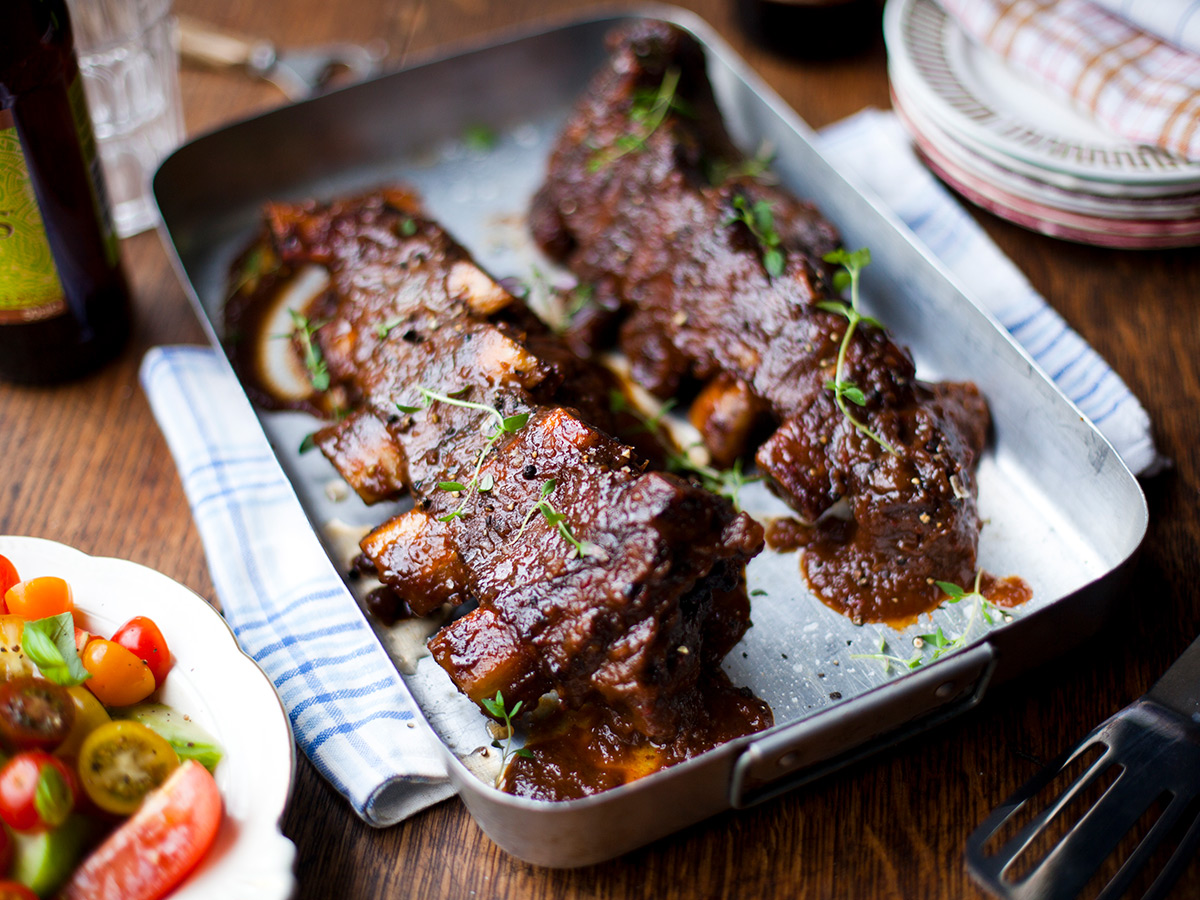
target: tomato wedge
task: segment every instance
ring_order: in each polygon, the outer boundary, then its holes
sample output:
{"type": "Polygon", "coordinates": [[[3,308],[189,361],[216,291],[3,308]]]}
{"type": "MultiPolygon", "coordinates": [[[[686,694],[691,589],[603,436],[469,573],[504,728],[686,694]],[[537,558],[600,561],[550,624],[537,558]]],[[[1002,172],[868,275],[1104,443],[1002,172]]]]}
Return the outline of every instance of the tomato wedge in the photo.
{"type": "Polygon", "coordinates": [[[196,865],[214,842],[222,818],[222,801],[215,780],[198,762],[188,760],[176,770],[160,788],[149,796],[135,815],[119,827],[75,872],[59,896],[64,900],[157,900],[173,890],[196,865]]]}

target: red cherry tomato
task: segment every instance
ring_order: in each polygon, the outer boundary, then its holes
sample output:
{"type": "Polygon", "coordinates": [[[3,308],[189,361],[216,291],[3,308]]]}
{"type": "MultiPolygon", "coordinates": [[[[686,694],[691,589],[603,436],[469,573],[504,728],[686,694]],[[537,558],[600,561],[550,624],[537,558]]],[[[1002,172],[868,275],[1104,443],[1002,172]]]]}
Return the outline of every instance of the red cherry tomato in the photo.
{"type": "Polygon", "coordinates": [[[137,616],[118,629],[111,639],[126,648],[149,666],[154,676],[156,685],[161,686],[171,668],[172,660],[168,646],[159,628],[149,617],[137,616]]]}
{"type": "Polygon", "coordinates": [[[23,884],[13,881],[0,881],[0,900],[39,900],[36,894],[29,888],[23,884]]]}
{"type": "Polygon", "coordinates": [[[21,753],[9,760],[0,771],[0,816],[7,825],[18,831],[26,831],[57,827],[64,821],[74,806],[76,791],[72,771],[63,761],[43,751],[35,750],[21,753]]]}
{"type": "Polygon", "coordinates": [[[81,657],[82,665],[93,676],[84,683],[105,706],[128,706],[142,701],[155,690],[154,676],[148,665],[123,646],[102,638],[95,638],[87,644],[81,657]]]}
{"type": "Polygon", "coordinates": [[[19,575],[15,566],[7,557],[0,555],[0,599],[6,594],[9,588],[20,581],[19,575]]]}
{"type": "Polygon", "coordinates": [[[74,629],[75,643],[77,652],[81,654],[89,641],[96,636],[75,625],[74,629]]]}
{"type": "Polygon", "coordinates": [[[136,813],[116,830],[73,874],[60,895],[61,900],[157,900],[173,890],[197,864],[215,840],[222,816],[222,801],[214,779],[199,763],[189,760],[179,767],[158,790],[148,796],[136,813]]]}
{"type": "Polygon", "coordinates": [[[72,590],[65,580],[56,576],[44,576],[13,584],[5,593],[5,602],[8,612],[21,616],[29,620],[35,620],[73,611],[74,607],[72,590]]]}

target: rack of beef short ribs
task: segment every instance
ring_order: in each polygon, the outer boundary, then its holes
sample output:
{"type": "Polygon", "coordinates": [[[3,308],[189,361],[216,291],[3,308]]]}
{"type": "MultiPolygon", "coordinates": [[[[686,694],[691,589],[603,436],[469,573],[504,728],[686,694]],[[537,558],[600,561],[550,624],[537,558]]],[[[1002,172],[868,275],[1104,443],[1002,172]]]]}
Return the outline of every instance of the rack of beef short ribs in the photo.
{"type": "MultiPolygon", "coordinates": [[[[727,134],[706,75],[703,52],[694,39],[664,22],[642,21],[610,35],[610,58],[575,105],[552,154],[547,179],[532,203],[531,226],[538,243],[591,287],[591,300],[567,336],[581,354],[616,343],[630,359],[634,380],[663,399],[696,393],[689,413],[717,464],[726,465],[755,451],[757,466],[807,524],[790,530],[797,544],[806,543],[801,565],[815,594],[856,621],[904,621],[935,607],[946,597],[935,583],[974,584],[979,529],[974,470],[989,428],[988,407],[972,383],[918,383],[912,357],[877,326],[859,325],[850,342],[843,372],[862,391],[866,406],[854,411],[891,449],[856,428],[840,411],[829,388],[848,319],[817,304],[832,298],[831,267],[822,257],[839,246],[838,234],[816,209],[755,173],[727,134]],[[773,235],[755,232],[738,214],[768,203],[777,257],[768,259],[773,235]]],[[[1006,586],[987,577],[984,592],[1006,586]]]]}
{"type": "Polygon", "coordinates": [[[762,528],[723,499],[670,474],[648,470],[638,451],[612,437],[608,374],[574,355],[520,302],[474,264],[464,249],[423,215],[413,194],[394,189],[334,202],[268,206],[264,239],[248,257],[261,272],[242,281],[227,307],[227,325],[241,335],[233,359],[260,402],[278,403],[245,348],[255,346],[263,295],[310,263],[327,269],[331,286],[303,311],[307,328],[292,339],[300,355],[310,339],[329,373],[329,386],[300,405],[341,418],[316,433],[315,443],[368,503],[410,492],[416,505],[370,532],[360,545],[382,581],[401,595],[416,613],[478,604],[435,634],[429,649],[460,690],[477,702],[501,692],[509,708],[521,701],[528,712],[553,691],[572,714],[549,719],[536,760],[516,758],[506,788],[526,795],[561,799],[607,788],[772,723],[767,705],[731,685],[719,664],[750,624],[743,565],[763,547],[762,528]],[[564,531],[537,510],[543,499],[562,519],[564,531]]]}

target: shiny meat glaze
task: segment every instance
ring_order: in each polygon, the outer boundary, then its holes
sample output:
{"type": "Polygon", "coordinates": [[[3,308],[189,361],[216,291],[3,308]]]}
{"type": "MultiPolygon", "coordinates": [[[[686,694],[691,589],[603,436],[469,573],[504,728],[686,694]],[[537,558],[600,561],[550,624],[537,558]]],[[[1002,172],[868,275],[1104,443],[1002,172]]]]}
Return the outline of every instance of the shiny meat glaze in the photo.
{"type": "MultiPolygon", "coordinates": [[[[718,693],[741,696],[724,678],[705,678],[750,625],[743,564],[763,547],[762,528],[723,500],[671,475],[648,472],[636,451],[595,426],[612,427],[606,375],[567,352],[521,304],[478,268],[446,233],[424,217],[412,195],[391,191],[326,204],[272,205],[267,214],[269,237],[285,266],[322,265],[330,271],[331,288],[305,312],[332,378],[329,396],[345,396],[344,417],[316,433],[316,443],[365,498],[413,494],[415,507],[378,527],[361,544],[382,579],[420,613],[474,601],[477,608],[444,628],[430,644],[434,655],[462,691],[478,702],[501,691],[509,707],[522,700],[528,710],[552,690],[570,707],[594,702],[611,708],[625,734],[674,740],[718,693]],[[559,514],[582,553],[536,507],[544,500],[559,514]],[[424,398],[419,389],[495,409],[497,413],[424,398]],[[529,416],[493,441],[502,417],[529,416]],[[480,489],[460,491],[438,485],[474,483],[480,489]]],[[[749,699],[737,734],[768,726],[772,718],[764,703],[749,699]]],[[[696,738],[691,753],[712,747],[696,738]]]]}
{"type": "Polygon", "coordinates": [[[973,471],[987,432],[987,406],[972,385],[925,386],[916,381],[912,357],[877,327],[858,327],[849,346],[844,373],[867,398],[859,416],[899,453],[893,454],[854,428],[840,412],[827,385],[833,378],[846,319],[814,305],[833,296],[822,256],[839,245],[836,233],[814,208],[754,176],[733,174],[747,161],[732,147],[711,94],[700,48],[689,36],[665,23],[644,20],[611,37],[611,57],[569,117],[531,211],[531,226],[540,245],[593,287],[597,305],[584,319],[576,342],[596,344],[608,333],[630,358],[635,379],[662,398],[699,391],[690,413],[719,465],[757,450],[756,460],[775,488],[813,526],[802,561],[811,586],[821,599],[859,621],[902,620],[935,607],[943,597],[935,579],[967,586],[975,575],[979,521],[973,471]],[[781,272],[770,275],[761,239],[735,218],[739,196],[749,208],[761,200],[769,203],[784,259],[781,272]],[[677,74],[679,100],[648,135],[634,110],[677,74]],[[618,153],[631,134],[641,137],[638,147],[618,153]]]}

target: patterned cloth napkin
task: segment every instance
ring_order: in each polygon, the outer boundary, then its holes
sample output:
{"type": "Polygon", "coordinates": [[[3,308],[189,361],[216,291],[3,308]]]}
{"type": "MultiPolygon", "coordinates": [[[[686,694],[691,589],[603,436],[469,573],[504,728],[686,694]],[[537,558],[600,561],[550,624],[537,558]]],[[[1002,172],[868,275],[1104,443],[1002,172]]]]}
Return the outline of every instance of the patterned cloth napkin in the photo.
{"type": "Polygon", "coordinates": [[[297,742],[319,771],[367,823],[389,826],[455,793],[447,780],[442,752],[399,675],[321,546],[284,475],[240,386],[222,355],[212,348],[181,346],[149,350],[141,366],[142,383],[175,461],[204,546],[209,568],[226,618],[244,651],[268,674],[288,713],[297,742]]]}
{"type": "MultiPolygon", "coordinates": [[[[204,545],[212,577],[226,617],[244,650],[264,669],[279,692],[290,717],[298,745],[367,823],[390,825],[454,793],[446,778],[442,753],[406,687],[320,545],[279,466],[245,396],[221,353],[211,348],[183,346],[151,349],[142,364],[141,380],[172,453],[204,545]]],[[[1104,432],[1134,471],[1143,471],[1156,459],[1146,414],[1118,377],[1037,295],[1017,270],[917,160],[893,115],[868,110],[828,129],[820,138],[823,149],[857,173],[989,307],[1104,432]]]]}
{"type": "MultiPolygon", "coordinates": [[[[938,0],[971,37],[1115,133],[1136,142],[1156,146],[1188,159],[1200,159],[1200,54],[1183,49],[1087,0],[938,0]]],[[[1173,29],[1170,15],[1148,13],[1140,19],[1184,39],[1190,33],[1188,11],[1170,0],[1165,6],[1177,8],[1173,29]]],[[[1130,0],[1106,0],[1108,5],[1141,7],[1130,0]]]]}

